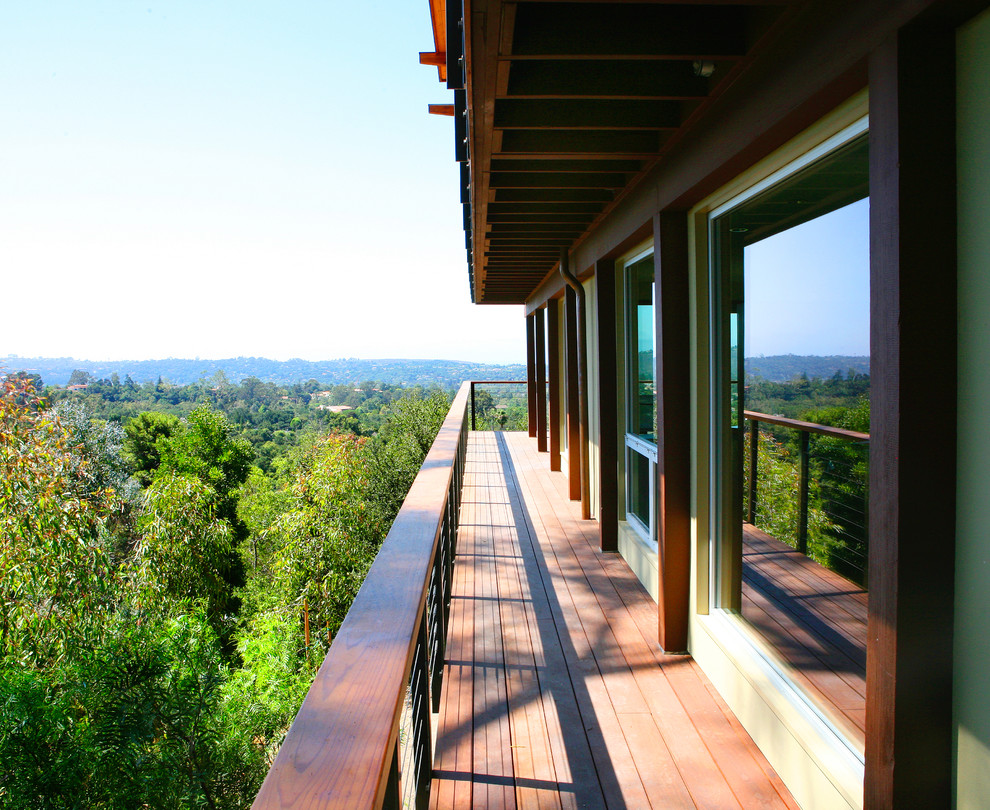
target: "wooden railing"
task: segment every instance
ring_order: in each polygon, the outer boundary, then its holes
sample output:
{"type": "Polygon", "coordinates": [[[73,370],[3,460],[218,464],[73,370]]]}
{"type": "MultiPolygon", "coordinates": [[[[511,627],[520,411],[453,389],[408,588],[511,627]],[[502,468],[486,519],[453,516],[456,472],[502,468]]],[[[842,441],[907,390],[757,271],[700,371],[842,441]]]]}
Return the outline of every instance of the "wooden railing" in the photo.
{"type": "MultiPolygon", "coordinates": [[[[804,554],[808,554],[808,540],[810,436],[816,434],[862,444],[869,444],[870,434],[750,411],[745,411],[744,416],[750,426],[749,457],[750,483],[747,495],[747,519],[755,524],[758,511],[758,459],[759,425],[763,423],[798,431],[798,467],[799,471],[798,502],[797,550],[804,554]]],[[[865,567],[862,577],[865,583],[865,567]]]]}
{"type": "Polygon", "coordinates": [[[425,460],[286,737],[254,803],[254,810],[313,808],[400,808],[405,794],[415,808],[428,805],[432,764],[430,710],[439,708],[454,548],[466,448],[470,383],[463,383],[425,460]],[[399,727],[408,691],[413,733],[404,743],[414,747],[412,773],[399,773],[399,727]]]}

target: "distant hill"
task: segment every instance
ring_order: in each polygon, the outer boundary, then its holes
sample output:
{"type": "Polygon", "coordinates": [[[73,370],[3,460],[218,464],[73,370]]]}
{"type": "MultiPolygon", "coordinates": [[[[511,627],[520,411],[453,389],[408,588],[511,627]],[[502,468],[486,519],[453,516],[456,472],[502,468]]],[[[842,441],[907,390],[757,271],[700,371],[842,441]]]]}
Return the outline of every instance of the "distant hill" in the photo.
{"type": "Polygon", "coordinates": [[[14,355],[0,358],[0,373],[22,371],[39,374],[45,384],[65,386],[74,370],[86,371],[98,379],[109,379],[115,372],[122,381],[128,374],[137,384],[162,378],[178,385],[193,383],[222,371],[231,382],[239,383],[246,377],[257,377],[263,381],[285,385],[313,379],[331,385],[369,381],[407,385],[437,385],[446,389],[459,385],[464,379],[526,379],[526,369],[524,364],[499,365],[445,360],[376,359],[366,360],[353,358],[318,361],[293,360],[281,361],[252,357],[242,357],[218,360],[177,359],[126,361],[93,361],[70,358],[25,358],[14,355]]]}
{"type": "Polygon", "coordinates": [[[829,378],[840,372],[846,377],[851,369],[858,374],[870,374],[870,356],[802,356],[790,354],[744,358],[746,376],[758,377],[773,382],[785,382],[805,374],[809,378],[829,378]]]}

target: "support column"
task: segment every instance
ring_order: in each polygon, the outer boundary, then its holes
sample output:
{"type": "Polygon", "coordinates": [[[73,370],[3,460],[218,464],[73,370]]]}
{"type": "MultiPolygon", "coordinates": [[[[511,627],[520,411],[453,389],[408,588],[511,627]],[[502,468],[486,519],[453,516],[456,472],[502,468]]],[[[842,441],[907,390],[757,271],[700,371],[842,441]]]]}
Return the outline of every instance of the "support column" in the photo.
{"type": "Polygon", "coordinates": [[[617,400],[620,382],[618,378],[616,358],[617,347],[615,289],[615,266],[613,260],[599,260],[595,269],[598,331],[599,410],[600,496],[600,510],[599,519],[602,551],[616,551],[618,534],[618,489],[619,451],[617,400]]]}
{"type": "Polygon", "coordinates": [[[686,212],[670,211],[654,216],[655,307],[658,465],[657,476],[659,580],[658,609],[658,638],[661,648],[668,652],[687,651],[690,571],[690,434],[689,297],[688,218],[686,212]]]}
{"type": "Polygon", "coordinates": [[[935,23],[902,29],[870,54],[871,402],[869,567],[870,577],[867,670],[865,808],[949,808],[952,800],[952,684],[955,539],[956,359],[955,54],[954,28],[935,23]],[[931,433],[934,418],[938,427],[937,440],[931,433]]]}
{"type": "Polygon", "coordinates": [[[580,427],[577,342],[577,307],[576,294],[568,287],[565,293],[565,333],[567,404],[566,413],[566,427],[568,439],[568,470],[569,496],[571,500],[581,500],[580,427]]]}
{"type": "Polygon", "coordinates": [[[561,416],[560,351],[559,328],[560,324],[559,311],[560,302],[556,299],[550,299],[547,304],[547,337],[548,353],[549,439],[550,469],[558,472],[561,468],[561,416]]]}
{"type": "Polygon", "coordinates": [[[536,426],[537,448],[539,452],[547,452],[547,402],[546,379],[546,349],[545,310],[541,308],[532,313],[535,319],[535,358],[536,370],[535,379],[536,401],[536,426]]]}
{"type": "Polygon", "coordinates": [[[528,434],[531,438],[537,436],[536,403],[536,359],[535,336],[535,315],[528,315],[526,319],[527,351],[527,384],[528,422],[528,434]]]}

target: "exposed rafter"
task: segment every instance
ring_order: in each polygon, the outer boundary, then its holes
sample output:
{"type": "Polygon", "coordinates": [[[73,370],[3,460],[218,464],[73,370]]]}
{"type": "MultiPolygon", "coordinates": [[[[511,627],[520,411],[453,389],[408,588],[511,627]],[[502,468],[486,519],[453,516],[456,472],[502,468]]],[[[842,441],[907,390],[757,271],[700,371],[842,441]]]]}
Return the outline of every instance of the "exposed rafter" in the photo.
{"type": "Polygon", "coordinates": [[[521,303],[553,269],[560,251],[577,243],[662,157],[671,144],[684,137],[715,97],[737,78],[775,26],[787,15],[788,0],[709,0],[705,2],[658,0],[615,2],[588,0],[471,0],[469,18],[461,19],[464,0],[433,0],[434,21],[442,5],[449,24],[441,51],[453,35],[464,36],[466,117],[456,118],[458,143],[473,294],[477,303],[521,303]]]}

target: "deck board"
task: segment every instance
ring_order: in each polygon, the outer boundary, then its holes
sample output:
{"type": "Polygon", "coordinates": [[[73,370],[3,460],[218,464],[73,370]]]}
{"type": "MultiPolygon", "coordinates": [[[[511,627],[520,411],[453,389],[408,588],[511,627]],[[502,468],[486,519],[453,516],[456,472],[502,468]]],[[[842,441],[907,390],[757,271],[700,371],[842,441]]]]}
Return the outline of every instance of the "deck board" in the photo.
{"type": "Polygon", "coordinates": [[[618,555],[598,552],[598,523],[581,520],[579,505],[567,499],[566,477],[548,470],[548,459],[525,434],[470,433],[452,599],[450,629],[434,771],[432,807],[634,808],[797,807],[785,787],[689,656],[665,656],[656,642],[657,607],[618,555]]]}

